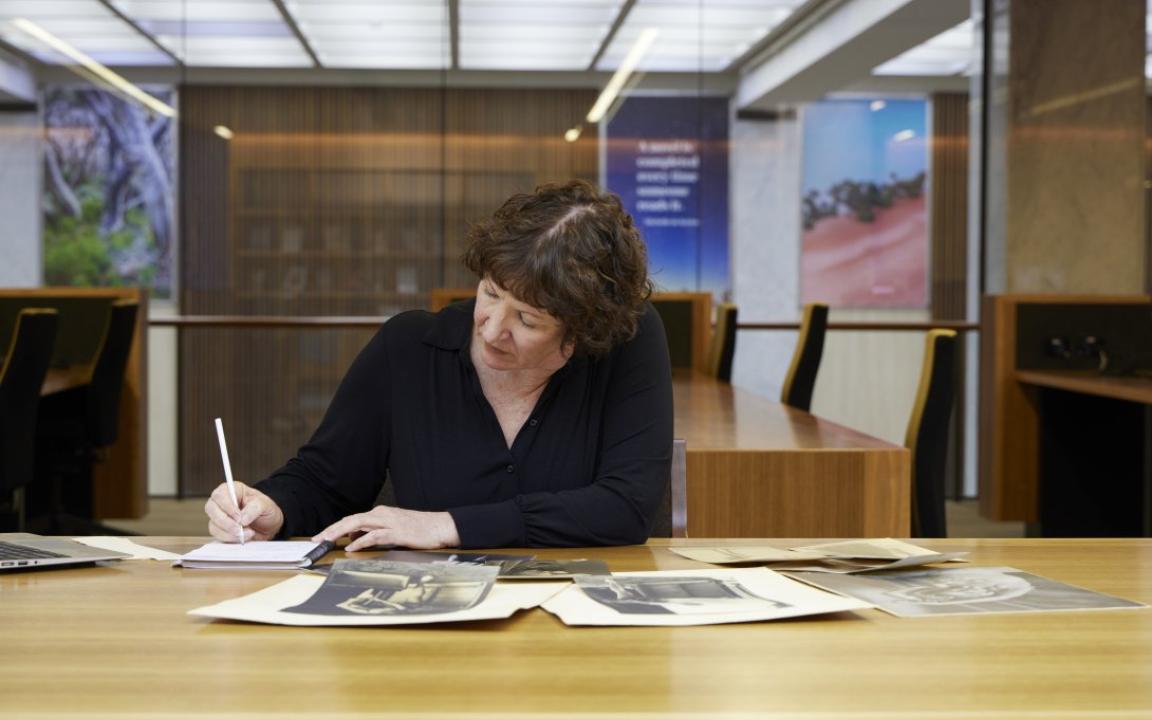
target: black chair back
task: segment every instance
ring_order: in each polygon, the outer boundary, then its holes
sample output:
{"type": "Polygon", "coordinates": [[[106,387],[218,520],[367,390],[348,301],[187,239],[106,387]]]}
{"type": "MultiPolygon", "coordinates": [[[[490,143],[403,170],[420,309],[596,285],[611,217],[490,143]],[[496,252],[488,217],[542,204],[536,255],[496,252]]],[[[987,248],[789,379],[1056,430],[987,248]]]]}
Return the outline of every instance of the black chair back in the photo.
{"type": "Polygon", "coordinates": [[[709,352],[709,374],[724,382],[731,382],[731,378],[736,338],[738,307],[731,303],[724,303],[717,307],[716,321],[709,352]]]}
{"type": "Polygon", "coordinates": [[[97,353],[92,377],[87,389],[86,415],[85,422],[88,443],[93,447],[106,447],[116,442],[118,431],[120,402],[127,363],[130,353],[135,328],[138,306],[136,302],[123,300],[113,303],[100,348],[97,353]]]}
{"type": "Polygon", "coordinates": [[[955,355],[956,335],[955,331],[935,329],[927,333],[923,363],[918,391],[907,430],[905,444],[912,452],[912,535],[916,537],[947,537],[945,512],[945,470],[950,435],[949,428],[955,393],[955,355]]]}
{"type": "Polygon", "coordinates": [[[51,360],[58,324],[58,311],[42,308],[27,308],[20,311],[12,339],[0,370],[0,492],[6,495],[25,487],[32,481],[34,471],[36,420],[42,386],[51,360]]]}
{"type": "Polygon", "coordinates": [[[826,304],[811,303],[804,306],[800,330],[790,366],[782,387],[781,402],[806,412],[810,410],[813,392],[822,356],[829,308],[826,304]]]}
{"type": "Polygon", "coordinates": [[[682,439],[674,439],[673,444],[672,462],[668,485],[650,531],[650,537],[687,537],[686,482],[686,441],[682,439]]]}

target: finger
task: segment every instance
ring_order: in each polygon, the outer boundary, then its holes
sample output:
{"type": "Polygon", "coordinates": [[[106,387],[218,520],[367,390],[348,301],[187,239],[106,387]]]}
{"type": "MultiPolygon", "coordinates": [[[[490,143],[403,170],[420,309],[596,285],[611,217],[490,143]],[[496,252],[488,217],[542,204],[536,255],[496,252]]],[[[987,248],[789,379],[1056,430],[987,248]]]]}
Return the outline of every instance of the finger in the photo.
{"type": "Polygon", "coordinates": [[[213,520],[209,521],[209,534],[218,541],[231,543],[237,541],[237,533],[233,522],[226,519],[227,526],[213,520]],[[231,530],[227,525],[232,525],[231,530]]]}
{"type": "Polygon", "coordinates": [[[234,540],[239,525],[235,517],[217,503],[211,500],[205,505],[205,510],[211,525],[217,527],[226,532],[231,532],[231,536],[234,540]]]}
{"type": "Polygon", "coordinates": [[[235,519],[239,518],[239,511],[233,502],[225,484],[220,484],[214,490],[210,496],[209,501],[217,507],[225,514],[235,519]]]}
{"type": "Polygon", "coordinates": [[[386,547],[393,547],[396,545],[392,540],[393,532],[389,529],[377,529],[363,534],[344,548],[346,551],[353,552],[368,549],[379,546],[386,547]]]}
{"type": "Polygon", "coordinates": [[[315,541],[326,541],[333,542],[341,537],[360,531],[368,532],[382,527],[380,520],[367,513],[361,513],[348,516],[327,527],[311,539],[315,541]]]}

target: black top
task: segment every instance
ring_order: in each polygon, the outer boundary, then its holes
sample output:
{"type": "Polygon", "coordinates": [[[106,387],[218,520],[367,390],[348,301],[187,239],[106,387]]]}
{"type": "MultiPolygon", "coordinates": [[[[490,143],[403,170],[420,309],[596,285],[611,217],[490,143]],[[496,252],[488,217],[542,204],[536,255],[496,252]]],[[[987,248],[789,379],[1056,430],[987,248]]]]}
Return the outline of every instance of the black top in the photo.
{"type": "Polygon", "coordinates": [[[339,387],[319,428],[291,461],[257,486],[278,504],[286,517],[280,536],[312,535],[347,515],[371,509],[387,476],[393,482],[396,505],[407,509],[451,512],[463,547],[582,546],[644,543],[670,475],[673,417],[670,363],[663,326],[657,313],[649,304],[634,338],[599,358],[574,357],[551,377],[536,406],[509,449],[495,414],[484,395],[469,353],[474,301],[451,305],[437,314],[409,311],[387,321],[354,362],[339,387]]]}

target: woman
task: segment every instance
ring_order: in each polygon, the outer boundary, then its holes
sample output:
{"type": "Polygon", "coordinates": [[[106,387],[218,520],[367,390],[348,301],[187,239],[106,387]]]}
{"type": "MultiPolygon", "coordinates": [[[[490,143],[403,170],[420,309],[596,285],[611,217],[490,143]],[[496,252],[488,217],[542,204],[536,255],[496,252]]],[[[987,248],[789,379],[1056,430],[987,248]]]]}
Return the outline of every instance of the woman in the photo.
{"type": "Polygon", "coordinates": [[[618,199],[580,180],[512,197],[489,220],[470,229],[465,265],[480,277],[476,300],[452,305],[438,313],[405,312],[387,321],[349,369],[315,435],[286,465],[253,488],[237,483],[239,512],[222,485],[205,504],[213,537],[233,542],[242,526],[245,539],[261,540],[299,535],[332,541],[353,534],[348,551],[383,545],[418,549],[632,544],[645,542],[669,476],[672,439],[671,373],[663,325],[647,300],[651,290],[643,241],[618,199]],[[396,506],[373,505],[386,479],[393,484],[396,506]]]}

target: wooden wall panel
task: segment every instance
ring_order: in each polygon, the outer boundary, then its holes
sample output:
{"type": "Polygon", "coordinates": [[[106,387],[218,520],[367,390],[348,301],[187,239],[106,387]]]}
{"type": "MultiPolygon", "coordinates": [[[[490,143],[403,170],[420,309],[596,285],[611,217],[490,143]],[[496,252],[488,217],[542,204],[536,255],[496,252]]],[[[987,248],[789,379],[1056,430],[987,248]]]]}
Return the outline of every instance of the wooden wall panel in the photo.
{"type": "Polygon", "coordinates": [[[967,270],[969,114],[967,94],[939,93],[932,96],[931,185],[931,310],[933,319],[965,320],[967,270]]]}

